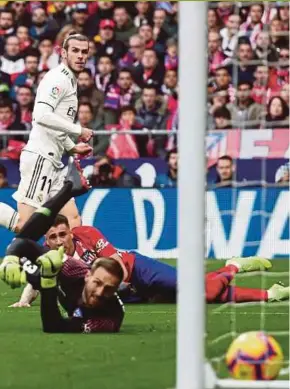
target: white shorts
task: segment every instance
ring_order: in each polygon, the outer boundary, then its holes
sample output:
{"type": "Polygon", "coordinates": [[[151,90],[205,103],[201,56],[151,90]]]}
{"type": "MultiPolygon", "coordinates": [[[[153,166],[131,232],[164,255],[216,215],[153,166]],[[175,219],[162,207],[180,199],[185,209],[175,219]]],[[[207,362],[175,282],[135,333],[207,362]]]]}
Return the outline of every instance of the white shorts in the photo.
{"type": "Polygon", "coordinates": [[[35,208],[39,208],[48,200],[52,197],[62,188],[66,174],[68,168],[56,168],[51,161],[38,154],[27,151],[22,151],[20,159],[20,173],[21,179],[17,191],[13,194],[13,198],[19,203],[27,204],[35,208]]]}

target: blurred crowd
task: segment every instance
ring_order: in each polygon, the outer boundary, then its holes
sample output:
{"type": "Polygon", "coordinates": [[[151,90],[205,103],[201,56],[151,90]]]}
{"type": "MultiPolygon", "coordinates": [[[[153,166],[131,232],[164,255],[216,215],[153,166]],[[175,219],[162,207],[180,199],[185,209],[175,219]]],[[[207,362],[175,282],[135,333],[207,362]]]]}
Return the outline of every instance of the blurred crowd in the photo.
{"type": "Polygon", "coordinates": [[[237,128],[248,129],[271,128],[289,128],[289,3],[280,1],[274,2],[210,2],[208,12],[208,59],[208,113],[210,129],[226,129],[237,128]]]}
{"type": "MultiPolygon", "coordinates": [[[[71,31],[83,33],[89,37],[89,58],[86,69],[79,74],[78,81],[79,106],[77,120],[81,125],[95,130],[116,131],[114,135],[94,135],[93,142],[94,155],[99,157],[93,171],[99,173],[99,160],[105,163],[101,170],[104,177],[116,177],[117,171],[110,167],[114,159],[149,157],[159,157],[169,162],[176,154],[176,134],[178,123],[178,2],[172,1],[101,2],[51,1],[0,1],[0,133],[7,130],[12,136],[0,138],[0,157],[18,160],[28,136],[16,134],[17,129],[29,133],[32,123],[32,112],[36,90],[45,73],[59,64],[62,43],[71,31]],[[126,130],[139,131],[132,134],[121,134],[126,130]],[[166,135],[157,133],[161,130],[166,130],[166,135]],[[147,130],[156,130],[153,135],[147,130]]],[[[277,128],[289,129],[289,2],[208,2],[208,129],[215,130],[277,128]]],[[[177,159],[175,173],[168,164],[168,175],[157,180],[155,186],[175,186],[177,175],[177,159]]],[[[125,174],[118,170],[120,177],[111,181],[111,185],[138,185],[136,180],[127,180],[125,174]]],[[[219,163],[230,163],[226,160],[219,163]]]]}
{"type": "MultiPolygon", "coordinates": [[[[178,36],[177,32],[178,2],[154,2],[140,1],[136,2],[108,1],[97,2],[51,1],[1,1],[0,6],[0,75],[1,79],[0,96],[0,131],[29,131],[31,127],[33,105],[36,89],[46,72],[59,64],[62,43],[71,31],[86,34],[90,40],[89,58],[86,69],[78,75],[79,107],[77,119],[82,126],[97,130],[133,130],[144,131],[144,135],[109,136],[103,135],[95,136],[93,141],[94,155],[106,155],[110,158],[166,157],[168,152],[176,146],[176,136],[170,137],[158,134],[158,130],[170,130],[177,127],[178,79],[178,36]],[[148,130],[157,130],[157,134],[149,135],[148,130]]],[[[1,156],[16,156],[27,138],[16,133],[1,156]]],[[[1,142],[2,150],[5,145],[1,142]]]]}

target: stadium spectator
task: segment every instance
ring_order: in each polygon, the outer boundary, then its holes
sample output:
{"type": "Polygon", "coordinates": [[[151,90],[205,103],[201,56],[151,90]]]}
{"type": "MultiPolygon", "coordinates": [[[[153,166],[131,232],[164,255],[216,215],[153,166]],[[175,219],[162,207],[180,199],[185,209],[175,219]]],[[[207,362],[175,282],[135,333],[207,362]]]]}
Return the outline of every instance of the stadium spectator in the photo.
{"type": "Polygon", "coordinates": [[[277,184],[281,184],[289,186],[290,176],[290,164],[289,162],[279,167],[276,172],[275,177],[275,181],[277,184]]]}
{"type": "Polygon", "coordinates": [[[289,45],[289,37],[287,40],[287,36],[289,36],[289,33],[284,33],[283,30],[283,25],[281,20],[277,19],[273,19],[270,24],[270,34],[271,40],[275,47],[278,48],[284,47],[289,45]]]}
{"type": "Polygon", "coordinates": [[[22,73],[11,76],[11,79],[14,85],[13,92],[12,90],[11,97],[14,98],[19,86],[24,85],[33,88],[34,92],[36,92],[39,61],[39,55],[38,51],[30,51],[32,52],[27,52],[26,56],[24,58],[25,69],[22,73]]]}
{"type": "Polygon", "coordinates": [[[15,14],[13,10],[9,10],[8,8],[5,8],[0,10],[0,36],[2,39],[14,35],[15,31],[15,26],[14,28],[15,22],[15,14]]]}
{"type": "Polygon", "coordinates": [[[217,68],[215,72],[215,84],[217,88],[228,90],[231,84],[231,77],[228,68],[224,66],[217,68]]]}
{"type": "Polygon", "coordinates": [[[178,79],[176,70],[167,70],[164,77],[164,82],[162,86],[161,87],[161,91],[164,95],[169,96],[176,95],[178,83],[178,79]]]}
{"type": "MultiPolygon", "coordinates": [[[[103,122],[100,118],[95,116],[94,109],[93,105],[88,101],[86,102],[80,102],[78,109],[77,119],[81,126],[87,128],[91,128],[95,130],[103,129],[103,122]]],[[[96,155],[100,154],[104,154],[107,149],[108,145],[108,137],[103,135],[101,136],[95,136],[92,141],[92,143],[95,148],[94,154],[96,155]]]]}
{"type": "Polygon", "coordinates": [[[211,32],[218,32],[220,31],[223,24],[222,20],[220,18],[216,9],[213,9],[209,8],[208,11],[207,17],[208,31],[211,32]]]}
{"type": "Polygon", "coordinates": [[[25,67],[24,59],[21,57],[20,46],[20,42],[18,37],[16,36],[10,35],[12,36],[7,37],[5,45],[4,53],[5,54],[1,56],[1,70],[10,75],[11,76],[15,75],[24,71],[25,67]]]}
{"type": "Polygon", "coordinates": [[[119,158],[132,158],[147,157],[149,151],[148,139],[149,139],[147,134],[143,135],[127,134],[121,133],[125,130],[137,130],[142,128],[136,120],[136,111],[134,107],[130,106],[126,106],[121,109],[119,121],[117,124],[107,126],[106,128],[109,130],[117,130],[119,134],[114,134],[110,137],[109,142],[109,146],[107,150],[107,155],[114,159],[119,158]]]}
{"type": "Polygon", "coordinates": [[[137,86],[133,81],[132,75],[129,69],[120,69],[116,83],[116,84],[110,86],[106,94],[104,102],[105,116],[105,125],[114,124],[118,122],[118,116],[120,109],[126,106],[135,105],[136,101],[140,96],[140,90],[137,86]]]}
{"type": "MultiPolygon", "coordinates": [[[[254,73],[256,66],[250,63],[253,59],[253,51],[251,45],[248,41],[241,37],[239,43],[237,47],[236,54],[238,65],[236,66],[236,70],[234,73],[234,66],[232,65],[229,66],[229,70],[232,77],[232,79],[235,74],[238,81],[253,82],[254,80],[254,73]]],[[[233,82],[235,86],[235,79],[233,82]]]]}
{"type": "Polygon", "coordinates": [[[114,83],[115,79],[114,69],[114,65],[110,56],[105,54],[101,56],[100,56],[98,60],[97,69],[97,73],[95,78],[95,82],[97,89],[105,94],[108,90],[110,86],[114,83]]]}
{"type": "Polygon", "coordinates": [[[96,89],[92,75],[90,69],[85,69],[79,73],[78,78],[78,90],[79,102],[90,102],[93,108],[93,116],[101,118],[102,117],[103,105],[104,98],[103,93],[96,89]]]}
{"type": "Polygon", "coordinates": [[[69,23],[69,19],[68,14],[69,13],[65,12],[67,5],[64,1],[57,1],[53,3],[54,8],[52,14],[51,12],[51,17],[56,23],[58,31],[59,30],[60,30],[66,25],[69,23]]]}
{"type": "Polygon", "coordinates": [[[119,62],[119,66],[120,68],[124,67],[132,69],[132,70],[141,64],[141,62],[145,48],[145,44],[144,40],[141,36],[137,35],[134,35],[130,37],[129,42],[129,49],[127,53],[125,55],[119,62]]]}
{"type": "Polygon", "coordinates": [[[208,35],[208,55],[209,71],[212,72],[216,70],[216,68],[223,64],[225,59],[225,56],[222,51],[221,46],[221,38],[218,32],[210,32],[208,35]]]}
{"type": "Polygon", "coordinates": [[[258,65],[254,74],[255,80],[253,84],[253,87],[251,91],[251,96],[256,103],[265,105],[269,99],[269,98],[271,94],[271,90],[269,87],[269,68],[265,65],[258,65]]]}
{"type": "Polygon", "coordinates": [[[234,14],[234,3],[230,2],[220,1],[217,5],[217,12],[219,16],[223,23],[224,24],[226,24],[229,17],[233,12],[234,14]]]}
{"type": "Polygon", "coordinates": [[[257,36],[256,43],[256,47],[254,51],[254,60],[266,61],[272,63],[274,63],[278,61],[278,53],[277,49],[271,42],[269,33],[264,31],[261,31],[257,36]]]}
{"type": "Polygon", "coordinates": [[[253,3],[250,7],[248,17],[246,22],[241,25],[240,29],[243,33],[245,35],[249,38],[252,44],[254,44],[256,40],[257,36],[258,33],[263,30],[263,24],[262,19],[264,11],[264,7],[263,4],[259,3],[253,3]]]}
{"type": "Polygon", "coordinates": [[[89,51],[88,60],[86,66],[87,69],[89,69],[93,77],[95,77],[96,71],[97,60],[96,57],[97,52],[96,45],[95,41],[92,38],[89,42],[89,51]]]}
{"type": "Polygon", "coordinates": [[[153,27],[150,24],[144,23],[139,27],[138,33],[140,37],[144,40],[146,49],[152,49],[157,50],[157,45],[154,39],[153,31],[153,27]]]}
{"type": "MultiPolygon", "coordinates": [[[[165,27],[166,15],[166,11],[163,9],[155,9],[153,15],[153,36],[154,40],[160,44],[160,48],[162,47],[164,52],[164,47],[165,43],[168,38],[169,37],[164,28],[165,27]]],[[[161,49],[160,49],[161,53],[162,53],[161,49]]]]}
{"type": "Polygon", "coordinates": [[[98,13],[101,20],[104,19],[111,19],[113,16],[114,2],[112,1],[101,1],[99,2],[98,3],[98,13]]]}
{"type": "Polygon", "coordinates": [[[287,47],[282,47],[279,51],[279,55],[278,64],[270,70],[269,84],[271,89],[275,90],[279,90],[285,83],[289,83],[289,48],[287,47]]]}
{"type": "Polygon", "coordinates": [[[164,174],[157,175],[154,186],[158,188],[172,187],[176,187],[177,185],[178,171],[178,152],[176,148],[168,152],[167,157],[168,169],[168,173],[164,174]]]}
{"type": "Polygon", "coordinates": [[[0,164],[0,189],[5,188],[9,187],[8,186],[7,170],[5,166],[2,164],[0,164]]]}
{"type": "Polygon", "coordinates": [[[137,29],[134,25],[125,7],[118,7],[114,9],[114,15],[113,19],[114,19],[116,25],[115,30],[115,36],[116,40],[124,42],[125,43],[127,47],[129,42],[130,37],[137,33],[137,29]]]}
{"type": "Polygon", "coordinates": [[[96,41],[97,57],[100,57],[104,55],[108,55],[112,58],[113,62],[115,62],[123,57],[127,51],[125,44],[121,41],[118,41],[115,37],[115,22],[110,19],[105,19],[100,21],[99,30],[99,35],[96,41]]]}
{"type": "MultiPolygon", "coordinates": [[[[0,101],[0,132],[4,130],[5,131],[11,131],[11,132],[20,130],[25,131],[26,129],[25,125],[21,123],[14,113],[13,108],[11,101],[7,100],[3,100],[5,101],[0,101]]],[[[25,138],[22,136],[13,136],[13,139],[22,140],[25,138]]],[[[0,141],[1,146],[3,149],[3,138],[1,138],[0,141]]]]}
{"type": "Polygon", "coordinates": [[[32,12],[32,23],[29,31],[30,35],[34,40],[38,42],[39,40],[45,36],[49,36],[53,38],[55,38],[57,31],[57,26],[55,21],[51,19],[49,19],[47,13],[45,9],[41,7],[36,7],[32,12]]]}
{"type": "Polygon", "coordinates": [[[159,89],[163,83],[164,73],[164,67],[159,63],[156,52],[152,49],[145,49],[140,65],[136,68],[133,76],[136,83],[142,89],[148,85],[151,85],[159,89]]]}
{"type": "Polygon", "coordinates": [[[172,39],[168,39],[166,45],[166,53],[164,63],[166,71],[167,70],[177,70],[178,68],[178,47],[177,43],[175,39],[171,38],[172,39]]]}
{"type": "Polygon", "coordinates": [[[17,108],[20,120],[20,122],[24,125],[27,130],[31,130],[32,124],[32,115],[33,107],[34,95],[31,87],[30,87],[26,85],[22,85],[17,88],[16,97],[16,102],[18,103],[18,107],[17,108]]]}
{"type": "Polygon", "coordinates": [[[87,27],[88,26],[87,21],[89,17],[88,10],[88,4],[84,3],[77,2],[73,8],[72,13],[71,20],[71,24],[65,25],[64,26],[61,32],[66,28],[70,28],[78,33],[82,33],[86,35],[88,34],[87,27]]]}
{"type": "Polygon", "coordinates": [[[18,26],[21,25],[28,27],[31,25],[31,13],[29,13],[27,9],[27,5],[25,1],[13,1],[8,3],[7,7],[13,11],[14,13],[14,21],[18,26]]]}
{"type": "Polygon", "coordinates": [[[214,93],[210,96],[209,95],[210,99],[209,114],[212,115],[213,115],[216,110],[216,109],[224,107],[229,103],[229,95],[227,90],[225,89],[217,88],[214,93]]]}
{"type": "Polygon", "coordinates": [[[217,178],[214,184],[218,184],[218,186],[227,187],[232,185],[233,178],[234,180],[235,166],[233,160],[230,156],[226,155],[225,155],[217,159],[218,160],[216,166],[217,178]]]}
{"type": "Polygon", "coordinates": [[[289,107],[286,103],[282,98],[278,96],[273,96],[270,100],[267,107],[266,124],[266,128],[285,128],[289,127],[289,107]]]}
{"type": "Polygon", "coordinates": [[[241,20],[240,16],[235,14],[231,14],[233,15],[230,15],[227,21],[226,25],[227,26],[220,30],[220,35],[222,39],[222,44],[221,44],[223,52],[226,56],[227,57],[231,58],[233,55],[238,42],[239,30],[239,28],[241,20]]]}
{"type": "Polygon", "coordinates": [[[255,103],[251,96],[252,83],[241,81],[238,86],[236,101],[227,105],[227,107],[231,113],[231,118],[234,123],[234,127],[237,126],[243,128],[259,128],[262,117],[263,111],[263,105],[255,103]]]}
{"type": "Polygon", "coordinates": [[[157,93],[157,89],[153,86],[147,86],[143,89],[141,99],[138,100],[136,104],[137,118],[138,123],[144,128],[149,129],[162,129],[166,128],[166,106],[163,101],[157,93]]]}
{"type": "Polygon", "coordinates": [[[94,116],[94,110],[92,104],[88,102],[81,102],[78,108],[77,119],[81,126],[85,128],[94,128],[93,122],[94,116]]]}
{"type": "Polygon", "coordinates": [[[142,25],[149,24],[149,21],[150,23],[152,19],[151,4],[149,1],[137,1],[135,6],[137,11],[137,15],[135,16],[133,21],[135,26],[138,28],[142,25]]]}
{"type": "Polygon", "coordinates": [[[113,164],[111,159],[107,156],[99,157],[93,167],[91,165],[84,170],[84,174],[88,177],[91,187],[102,187],[104,188],[111,187],[129,188],[140,187],[140,180],[137,176],[133,176],[126,172],[125,168],[121,166],[113,164]]]}
{"type": "Polygon", "coordinates": [[[218,108],[214,111],[213,115],[214,121],[214,129],[221,130],[231,129],[232,128],[231,121],[231,114],[229,110],[225,107],[224,106],[219,108],[218,108]]]}
{"type": "Polygon", "coordinates": [[[29,35],[29,28],[26,26],[21,25],[19,26],[18,26],[16,31],[16,35],[19,39],[20,45],[20,49],[21,53],[25,54],[25,50],[26,50],[30,47],[31,47],[33,42],[30,36],[29,35]]]}
{"type": "Polygon", "coordinates": [[[278,20],[280,20],[282,24],[282,30],[287,32],[288,30],[289,32],[289,4],[281,2],[278,2],[277,7],[277,16],[278,20]]]}
{"type": "Polygon", "coordinates": [[[59,64],[60,60],[60,56],[54,50],[53,44],[53,40],[51,38],[47,37],[42,37],[39,42],[38,47],[40,53],[39,70],[49,70],[54,68],[59,64]]]}

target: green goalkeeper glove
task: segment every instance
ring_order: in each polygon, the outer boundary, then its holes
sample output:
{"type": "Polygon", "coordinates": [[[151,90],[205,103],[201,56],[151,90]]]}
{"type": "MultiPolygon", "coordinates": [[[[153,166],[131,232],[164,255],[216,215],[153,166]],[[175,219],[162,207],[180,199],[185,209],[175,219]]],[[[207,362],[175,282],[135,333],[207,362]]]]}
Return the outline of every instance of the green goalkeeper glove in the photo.
{"type": "Polygon", "coordinates": [[[19,262],[19,258],[17,256],[7,255],[3,260],[0,266],[0,279],[7,283],[7,284],[11,286],[11,288],[15,288],[20,287],[26,283],[26,275],[24,271],[23,272],[19,262]]]}
{"type": "Polygon", "coordinates": [[[40,285],[42,289],[47,289],[51,288],[56,287],[57,283],[57,276],[61,269],[63,260],[64,252],[64,248],[62,247],[57,250],[52,250],[41,256],[36,260],[36,264],[40,266],[40,274],[41,278],[40,281],[40,285]]]}

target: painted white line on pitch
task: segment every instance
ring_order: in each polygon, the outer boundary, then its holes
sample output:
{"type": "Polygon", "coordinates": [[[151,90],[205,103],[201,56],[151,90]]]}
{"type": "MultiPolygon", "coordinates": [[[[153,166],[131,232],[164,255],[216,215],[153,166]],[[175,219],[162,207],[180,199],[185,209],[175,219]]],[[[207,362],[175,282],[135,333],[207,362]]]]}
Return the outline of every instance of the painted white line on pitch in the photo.
{"type": "Polygon", "coordinates": [[[151,311],[153,312],[147,311],[128,311],[127,309],[126,313],[137,314],[155,315],[156,314],[172,314],[176,315],[176,312],[174,311],[151,311]]]}
{"type": "Polygon", "coordinates": [[[271,303],[267,302],[260,301],[262,302],[256,302],[236,303],[226,303],[215,309],[210,313],[220,312],[225,310],[228,308],[232,309],[233,310],[239,308],[247,307],[256,306],[263,308],[267,305],[267,308],[272,308],[288,306],[289,308],[289,301],[271,303]]]}
{"type": "MultiPolygon", "coordinates": [[[[228,332],[208,342],[208,346],[212,346],[219,342],[224,340],[230,337],[235,338],[241,333],[239,332],[228,332]]],[[[273,336],[289,336],[289,332],[287,331],[268,331],[266,330],[264,331],[273,336]]]]}
{"type": "Polygon", "coordinates": [[[234,338],[238,335],[234,332],[229,332],[216,338],[208,343],[209,346],[212,346],[221,341],[226,339],[230,337],[234,338]]]}
{"type": "Polygon", "coordinates": [[[224,312],[218,311],[220,312],[214,312],[211,314],[218,315],[234,315],[232,316],[239,315],[249,315],[247,316],[255,315],[259,316],[264,315],[272,315],[273,317],[273,314],[283,316],[289,316],[289,314],[285,312],[277,312],[273,313],[269,312],[262,312],[264,313],[258,312],[234,312],[236,313],[230,312],[224,312]]]}

